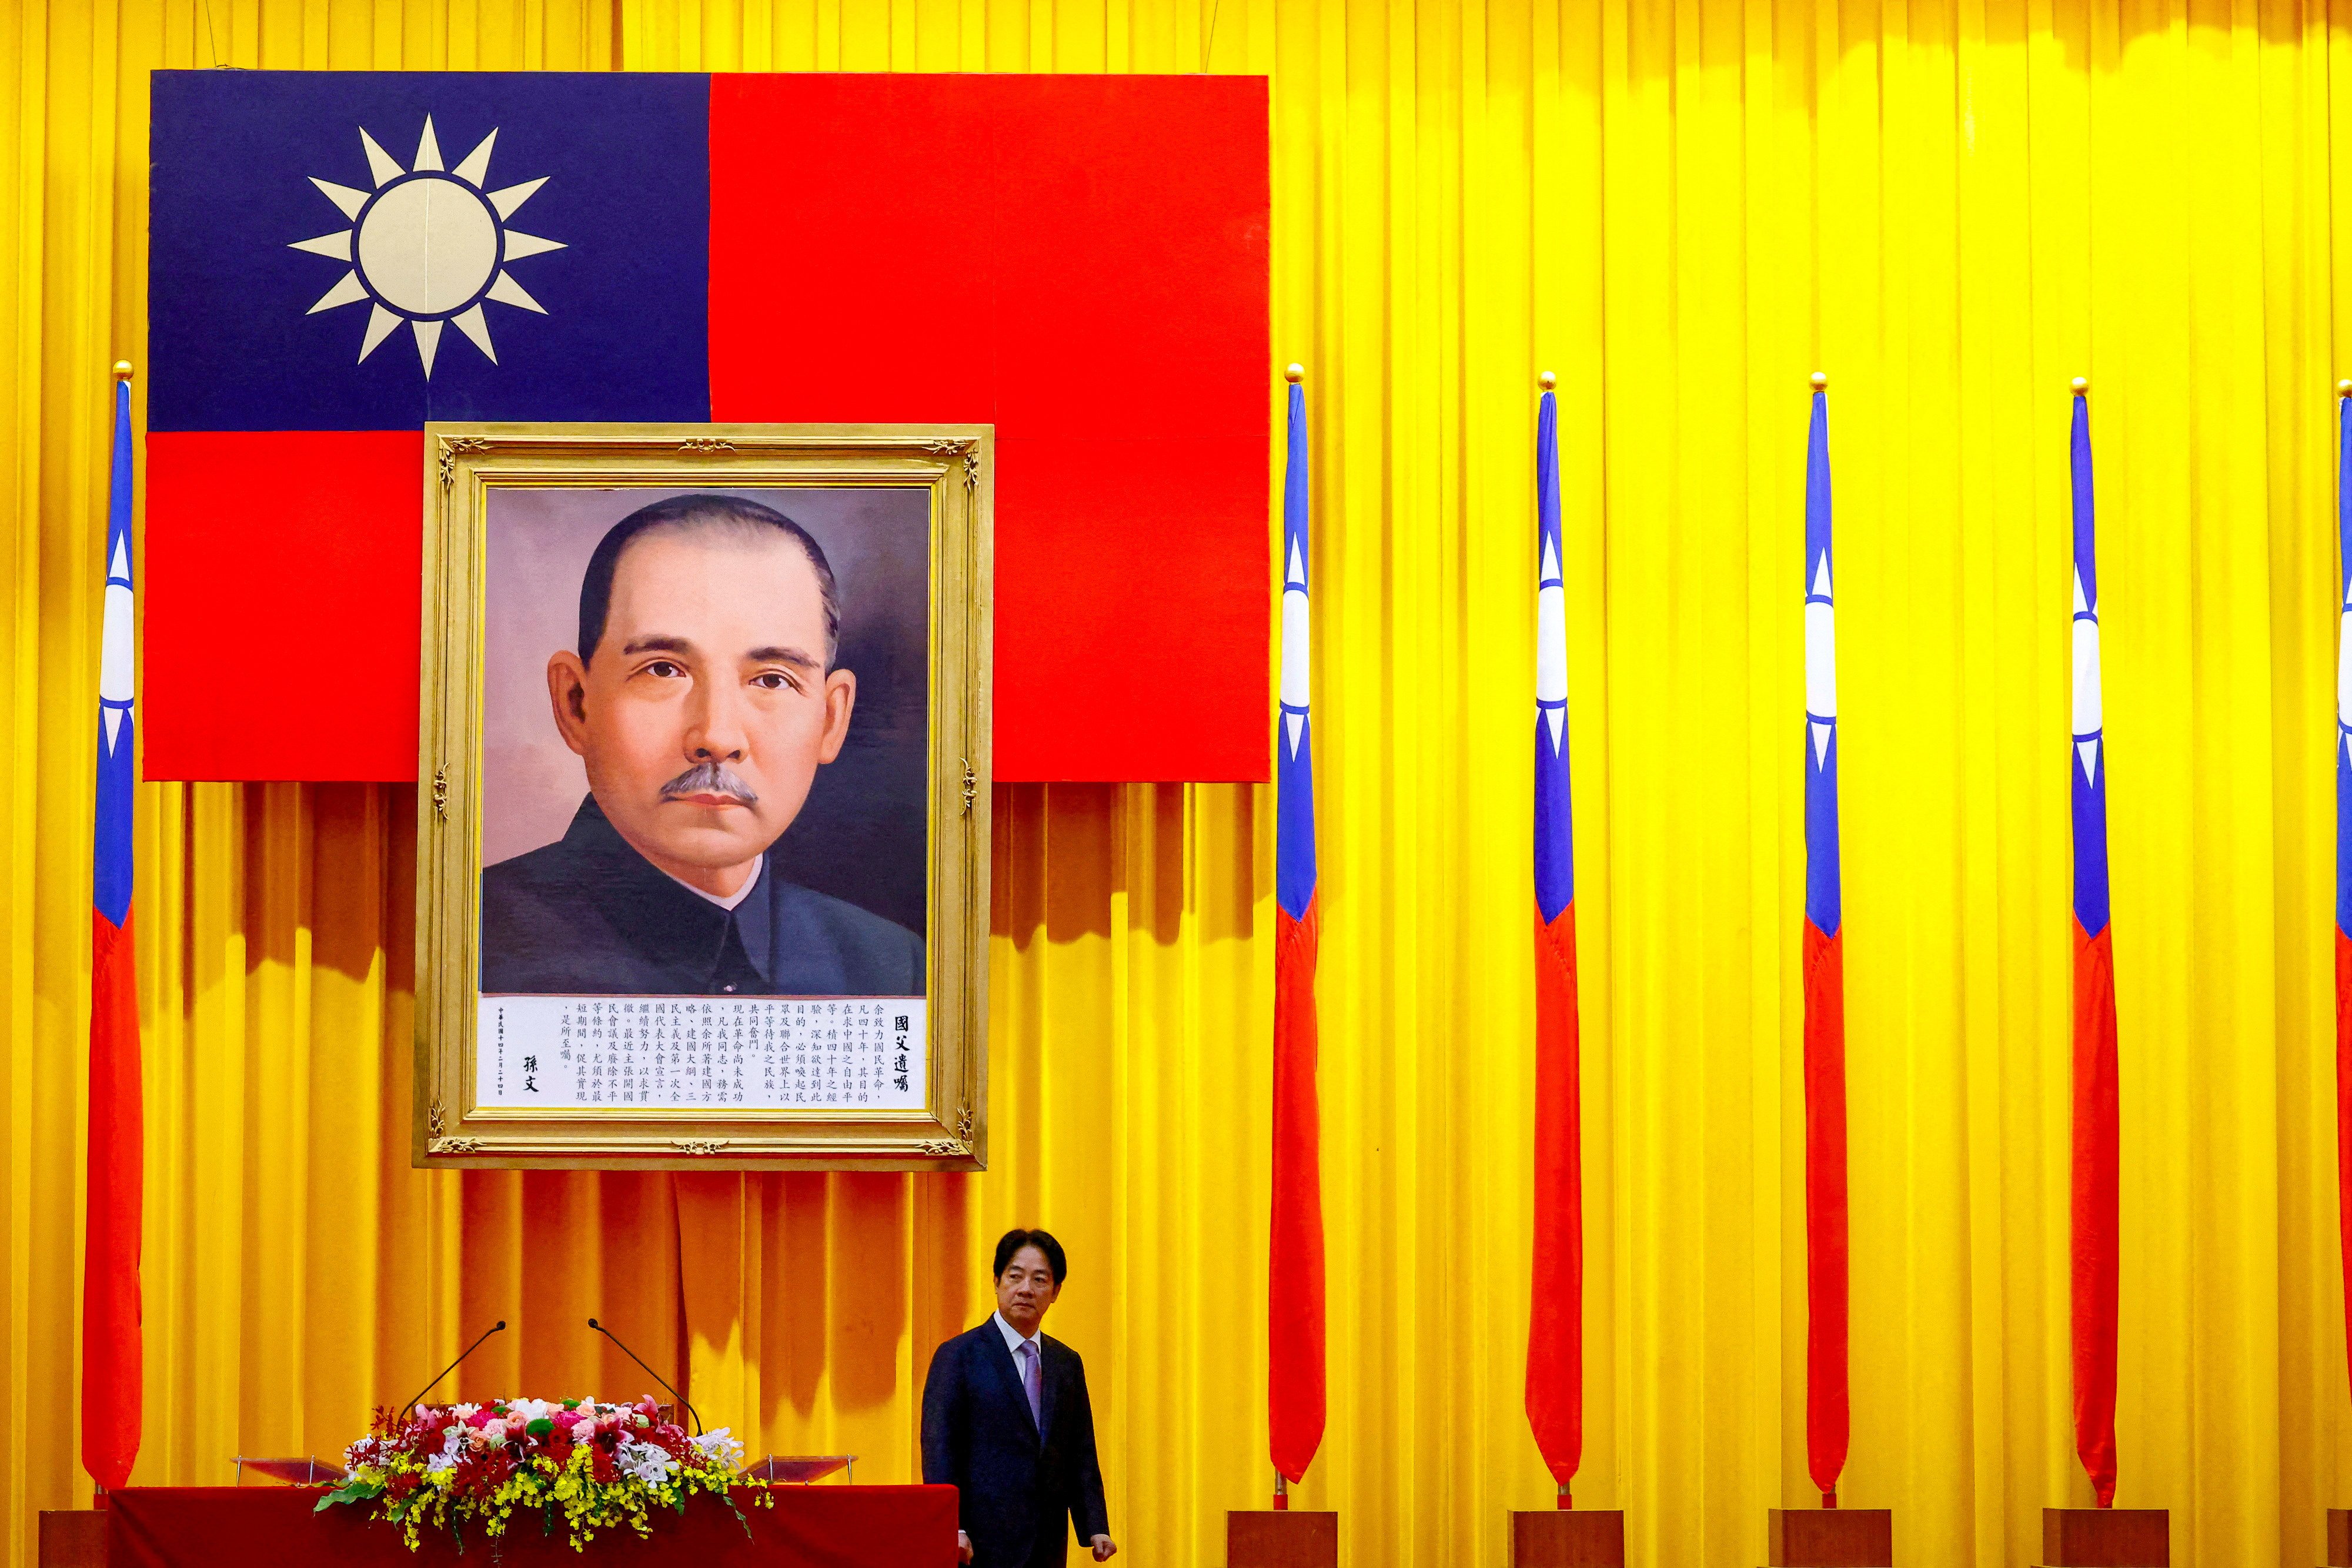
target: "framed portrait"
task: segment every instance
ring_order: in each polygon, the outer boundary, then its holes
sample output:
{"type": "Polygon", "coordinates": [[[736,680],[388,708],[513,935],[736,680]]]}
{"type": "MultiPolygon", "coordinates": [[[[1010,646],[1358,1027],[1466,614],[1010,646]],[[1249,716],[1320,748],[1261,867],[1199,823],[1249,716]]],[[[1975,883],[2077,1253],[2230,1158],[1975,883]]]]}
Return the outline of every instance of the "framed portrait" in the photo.
{"type": "Polygon", "coordinates": [[[425,427],[414,1160],[422,1166],[661,1168],[984,1168],[992,432],[991,426],[434,424],[425,427]]]}

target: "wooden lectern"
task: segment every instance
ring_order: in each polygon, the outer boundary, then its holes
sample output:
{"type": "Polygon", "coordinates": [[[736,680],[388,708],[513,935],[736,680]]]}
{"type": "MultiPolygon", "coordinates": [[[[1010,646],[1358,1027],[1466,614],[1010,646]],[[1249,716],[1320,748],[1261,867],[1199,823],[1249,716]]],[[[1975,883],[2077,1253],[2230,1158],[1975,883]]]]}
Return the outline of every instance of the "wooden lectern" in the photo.
{"type": "Polygon", "coordinates": [[[2352,1510],[2330,1509],[2326,1514],[2326,1568],[2352,1568],[2352,1510]]]}
{"type": "Polygon", "coordinates": [[[1336,1511],[1234,1510],[1228,1511],[1227,1568],[1337,1568],[1339,1534],[1336,1511]]]}
{"type": "Polygon", "coordinates": [[[1625,1562],[1624,1513],[1618,1510],[1554,1510],[1512,1511],[1511,1568],[1622,1568],[1625,1562]]]}
{"type": "Polygon", "coordinates": [[[2043,1510],[2043,1560],[2049,1568],[2169,1568],[2168,1510],[2070,1509],[2043,1510]]]}
{"type": "Polygon", "coordinates": [[[1768,1563],[1771,1568],[1893,1568],[1891,1509],[1826,1509],[1768,1510],[1768,1563]]]}

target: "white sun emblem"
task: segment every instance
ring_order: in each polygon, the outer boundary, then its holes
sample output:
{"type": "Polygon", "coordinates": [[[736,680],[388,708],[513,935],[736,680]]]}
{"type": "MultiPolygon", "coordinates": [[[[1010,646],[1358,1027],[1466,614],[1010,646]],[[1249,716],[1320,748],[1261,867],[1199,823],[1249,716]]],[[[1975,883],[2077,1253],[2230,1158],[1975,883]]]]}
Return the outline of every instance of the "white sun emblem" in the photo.
{"type": "Polygon", "coordinates": [[[309,309],[311,314],[365,300],[373,305],[358,356],[362,362],[404,320],[413,329],[425,377],[430,379],[444,323],[456,325],[494,364],[497,359],[482,305],[490,300],[545,315],[545,309],[505,269],[508,263],[566,246],[507,226],[506,220],[546,183],[545,177],[492,191],[484,188],[497,131],[491,132],[453,170],[446,171],[429,115],[412,167],[405,170],[362,129],[360,133],[374,187],[365,192],[311,176],[311,183],[354,223],[351,229],[293,243],[289,247],[352,264],[352,269],[309,309]]]}

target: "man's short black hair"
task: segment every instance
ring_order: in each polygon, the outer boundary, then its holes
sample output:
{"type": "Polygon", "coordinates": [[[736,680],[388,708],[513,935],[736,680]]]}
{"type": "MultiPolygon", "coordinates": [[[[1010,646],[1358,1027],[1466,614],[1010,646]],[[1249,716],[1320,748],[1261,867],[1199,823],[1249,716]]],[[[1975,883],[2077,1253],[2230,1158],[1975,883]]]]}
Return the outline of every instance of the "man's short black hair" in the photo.
{"type": "Polygon", "coordinates": [[[1001,1279],[1018,1251],[1024,1247],[1034,1247],[1045,1256],[1057,1288],[1066,1281],[1066,1260],[1063,1247],[1054,1236],[1043,1229],[1016,1228],[1007,1232],[997,1243],[992,1277],[1001,1279]]]}
{"type": "Polygon", "coordinates": [[[837,655],[840,613],[836,580],[820,545],[803,527],[778,511],[745,497],[709,494],[676,497],[644,507],[616,523],[600,541],[586,568],[580,593],[577,652],[583,664],[591,663],[604,632],[617,566],[625,549],[641,535],[656,528],[713,528],[746,535],[772,528],[790,537],[803,551],[818,581],[825,624],[825,665],[829,672],[837,655]]]}

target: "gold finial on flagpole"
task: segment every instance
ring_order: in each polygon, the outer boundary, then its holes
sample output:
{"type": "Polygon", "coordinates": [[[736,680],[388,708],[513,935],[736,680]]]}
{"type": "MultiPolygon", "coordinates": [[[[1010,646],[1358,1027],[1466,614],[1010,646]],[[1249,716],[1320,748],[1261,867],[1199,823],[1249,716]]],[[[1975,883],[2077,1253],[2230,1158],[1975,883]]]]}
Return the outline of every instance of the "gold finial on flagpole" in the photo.
{"type": "Polygon", "coordinates": [[[2074,394],[2078,396],[2086,395],[2089,389],[2088,378],[2082,376],[2076,376],[2072,380],[2071,388],[2074,394]]]}
{"type": "Polygon", "coordinates": [[[1547,370],[1539,372],[1537,379],[1539,388],[1546,392],[1550,392],[1556,387],[1557,378],[1554,372],[1547,370]]]}
{"type": "Polygon", "coordinates": [[[2340,398],[2347,397],[2352,397],[2352,379],[2338,380],[2336,388],[2336,393],[2340,398]]]}
{"type": "Polygon", "coordinates": [[[1302,382],[1306,372],[1304,365],[1296,361],[1286,366],[1285,378],[1288,383],[1297,384],[1302,382]]]}
{"type": "Polygon", "coordinates": [[[1810,384],[1815,392],[1822,392],[1826,390],[1829,380],[1825,371],[1816,371],[1809,377],[1810,384]]]}
{"type": "Polygon", "coordinates": [[[131,378],[134,372],[132,365],[127,361],[119,361],[114,362],[112,369],[113,377],[119,381],[126,381],[131,378]]]}

